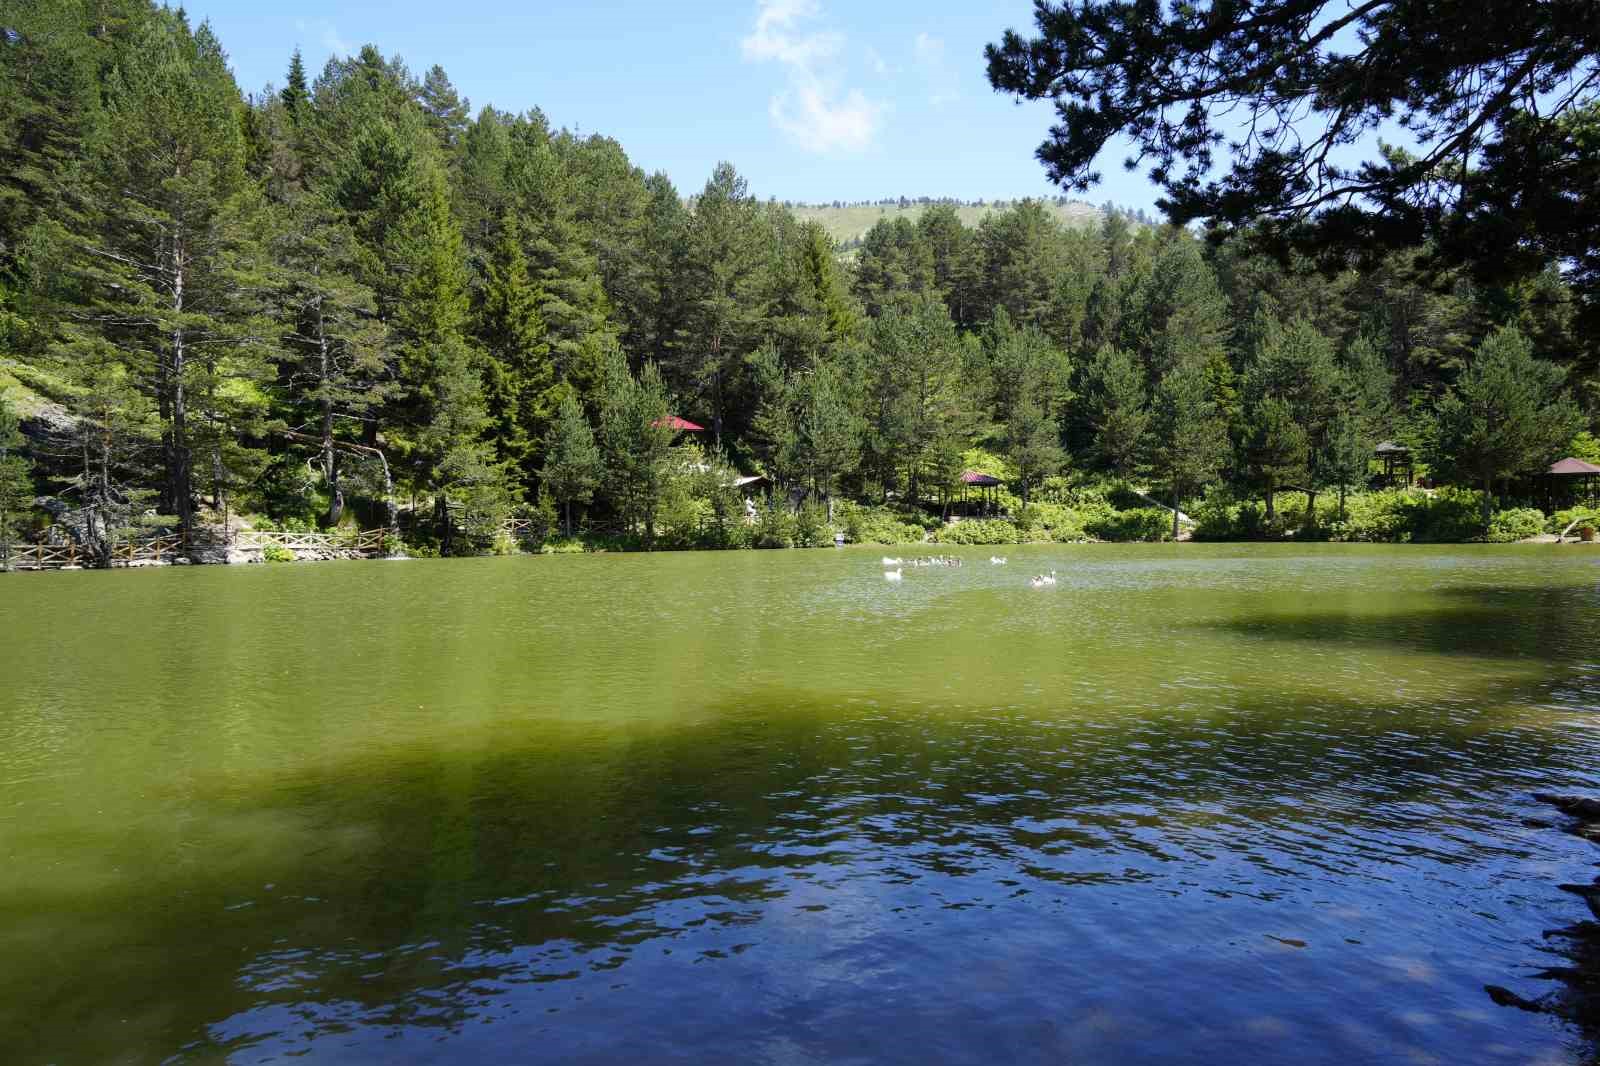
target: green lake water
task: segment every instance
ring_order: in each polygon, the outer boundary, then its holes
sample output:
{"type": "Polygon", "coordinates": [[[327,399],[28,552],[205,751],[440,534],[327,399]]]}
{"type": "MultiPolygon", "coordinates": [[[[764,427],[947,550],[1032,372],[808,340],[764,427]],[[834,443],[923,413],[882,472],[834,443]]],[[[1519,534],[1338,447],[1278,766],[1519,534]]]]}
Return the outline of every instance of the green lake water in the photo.
{"type": "Polygon", "coordinates": [[[1593,845],[1522,819],[1551,817],[1528,793],[1600,788],[1600,551],[1577,547],[1150,546],[1012,549],[1003,568],[975,549],[961,568],[913,569],[886,583],[876,550],[590,556],[0,575],[0,1063],[1331,1063],[1579,1063],[1593,1049],[1553,1019],[1493,1005],[1484,984],[1544,994],[1534,971],[1559,962],[1541,933],[1587,915],[1557,884],[1592,877],[1593,845]],[[1055,588],[1030,589],[1028,574],[1055,568],[1055,588]]]}

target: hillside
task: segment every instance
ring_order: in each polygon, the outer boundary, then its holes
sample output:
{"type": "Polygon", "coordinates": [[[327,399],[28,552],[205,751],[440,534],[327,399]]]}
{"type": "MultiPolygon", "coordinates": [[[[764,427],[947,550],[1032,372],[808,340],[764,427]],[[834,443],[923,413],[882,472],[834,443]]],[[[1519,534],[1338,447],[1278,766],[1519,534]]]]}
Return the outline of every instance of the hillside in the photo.
{"type": "MultiPolygon", "coordinates": [[[[860,242],[870,228],[880,220],[903,217],[915,222],[931,203],[909,201],[904,207],[892,202],[851,204],[841,206],[793,204],[792,209],[799,219],[819,221],[842,249],[852,248],[860,242]]],[[[1079,201],[1062,202],[1051,200],[1045,202],[1048,209],[1065,224],[1075,226],[1096,223],[1102,216],[1102,208],[1079,201]]],[[[1010,207],[1016,201],[996,200],[982,203],[957,203],[957,212],[965,226],[976,226],[981,219],[992,212],[1010,207]]]]}

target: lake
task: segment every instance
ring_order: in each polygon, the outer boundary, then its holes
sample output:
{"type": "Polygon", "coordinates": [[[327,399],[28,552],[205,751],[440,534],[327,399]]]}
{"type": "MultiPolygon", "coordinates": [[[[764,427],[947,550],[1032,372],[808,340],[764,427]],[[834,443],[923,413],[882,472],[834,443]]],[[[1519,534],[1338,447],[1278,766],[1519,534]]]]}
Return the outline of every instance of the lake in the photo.
{"type": "Polygon", "coordinates": [[[1493,1005],[1484,984],[1543,994],[1532,972],[1557,961],[1540,933],[1587,916],[1557,882],[1589,879],[1593,845],[1522,819],[1554,817],[1530,791],[1600,789],[1600,552],[1580,548],[1134,545],[1010,549],[1006,567],[972,549],[961,568],[908,569],[898,585],[881,577],[880,549],[371,562],[0,576],[0,1060],[9,1063],[1064,1063],[1578,1063],[1590,1051],[1575,1032],[1549,1018],[1493,1005]],[[1054,568],[1056,587],[1031,589],[1029,574],[1054,568]]]}

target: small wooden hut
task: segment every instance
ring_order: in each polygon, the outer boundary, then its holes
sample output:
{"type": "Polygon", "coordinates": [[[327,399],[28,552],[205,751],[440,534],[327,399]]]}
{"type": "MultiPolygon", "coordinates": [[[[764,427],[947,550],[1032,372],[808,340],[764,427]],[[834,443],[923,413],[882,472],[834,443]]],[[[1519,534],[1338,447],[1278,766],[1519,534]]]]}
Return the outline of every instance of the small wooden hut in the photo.
{"type": "Polygon", "coordinates": [[[960,475],[961,487],[961,498],[964,508],[970,508],[971,503],[975,502],[980,514],[988,514],[998,509],[998,487],[1003,483],[1000,479],[984,472],[968,469],[960,475]],[[975,489],[977,494],[976,501],[972,500],[968,493],[975,489]]]}

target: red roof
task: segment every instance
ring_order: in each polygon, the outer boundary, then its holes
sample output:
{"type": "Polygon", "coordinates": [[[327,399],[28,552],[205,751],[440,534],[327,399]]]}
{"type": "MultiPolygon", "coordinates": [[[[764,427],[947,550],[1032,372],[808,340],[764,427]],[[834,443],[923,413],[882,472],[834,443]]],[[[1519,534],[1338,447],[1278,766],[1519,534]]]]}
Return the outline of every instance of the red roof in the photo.
{"type": "Polygon", "coordinates": [[[966,470],[960,476],[961,481],[969,485],[992,486],[1002,484],[1001,480],[989,474],[973,470],[966,470]]]}
{"type": "Polygon", "coordinates": [[[659,419],[652,423],[653,428],[664,425],[671,429],[689,432],[703,432],[705,427],[689,421],[672,414],[664,419],[659,419]]]}
{"type": "Polygon", "coordinates": [[[1595,465],[1572,457],[1567,457],[1549,466],[1547,473],[1554,475],[1600,475],[1600,466],[1595,465]]]}

